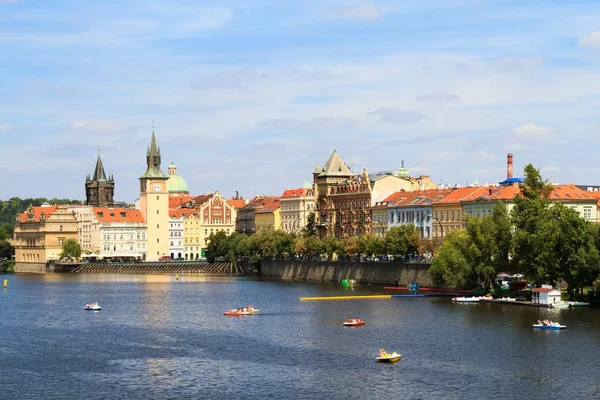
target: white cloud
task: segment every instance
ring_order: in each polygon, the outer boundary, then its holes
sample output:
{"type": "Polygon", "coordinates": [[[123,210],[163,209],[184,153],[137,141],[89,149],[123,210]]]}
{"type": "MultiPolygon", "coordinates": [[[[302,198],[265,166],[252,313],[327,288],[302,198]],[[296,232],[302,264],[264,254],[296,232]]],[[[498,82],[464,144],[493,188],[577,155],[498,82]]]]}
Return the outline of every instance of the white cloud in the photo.
{"type": "Polygon", "coordinates": [[[423,114],[421,112],[409,110],[408,111],[391,108],[381,108],[374,111],[367,113],[367,115],[377,115],[380,117],[378,123],[381,124],[406,124],[419,122],[427,119],[427,117],[423,114]]]}
{"type": "Polygon", "coordinates": [[[448,93],[427,93],[416,97],[415,101],[436,102],[436,103],[445,102],[457,101],[461,98],[457,95],[448,93]]]}
{"type": "Polygon", "coordinates": [[[0,132],[6,132],[10,130],[11,128],[11,126],[7,124],[0,124],[0,132]]]}
{"type": "Polygon", "coordinates": [[[370,3],[366,3],[355,7],[351,7],[343,9],[338,13],[338,18],[349,20],[360,21],[374,21],[382,18],[382,14],[380,10],[374,5],[370,3]]]}
{"type": "Polygon", "coordinates": [[[578,41],[578,45],[582,47],[584,47],[595,48],[600,49],[600,31],[594,31],[589,33],[584,36],[578,41]]]}
{"type": "Polygon", "coordinates": [[[517,127],[513,129],[513,132],[517,137],[525,139],[547,139],[552,137],[555,133],[553,129],[549,127],[539,126],[535,123],[528,123],[517,127]]]}

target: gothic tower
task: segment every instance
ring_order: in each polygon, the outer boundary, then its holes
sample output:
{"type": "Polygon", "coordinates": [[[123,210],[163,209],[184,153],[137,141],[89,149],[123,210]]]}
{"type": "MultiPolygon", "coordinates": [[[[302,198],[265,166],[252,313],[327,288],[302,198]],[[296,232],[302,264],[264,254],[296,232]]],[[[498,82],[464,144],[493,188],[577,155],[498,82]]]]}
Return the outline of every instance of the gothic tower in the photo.
{"type": "Polygon", "coordinates": [[[89,173],[86,177],[86,181],[85,185],[86,191],[86,204],[88,205],[100,207],[111,207],[114,203],[114,180],[112,175],[107,179],[100,155],[99,153],[94,173],[91,179],[89,173]]]}
{"type": "Polygon", "coordinates": [[[151,143],[146,156],[147,170],[140,178],[140,210],[146,222],[147,228],[147,249],[146,260],[155,261],[161,257],[169,254],[169,226],[168,203],[168,193],[167,182],[170,176],[163,173],[160,168],[161,162],[160,148],[157,146],[154,131],[153,129],[151,143]]]}

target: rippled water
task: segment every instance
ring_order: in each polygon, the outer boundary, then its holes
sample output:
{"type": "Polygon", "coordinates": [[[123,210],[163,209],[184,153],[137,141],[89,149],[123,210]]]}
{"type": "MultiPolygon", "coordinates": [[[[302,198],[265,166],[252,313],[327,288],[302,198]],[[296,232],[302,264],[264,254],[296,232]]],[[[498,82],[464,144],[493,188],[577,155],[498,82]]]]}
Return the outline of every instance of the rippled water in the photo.
{"type": "MultiPolygon", "coordinates": [[[[400,299],[300,302],[299,297],[349,294],[349,290],[336,285],[283,283],[186,277],[155,276],[50,274],[46,275],[9,275],[9,288],[0,293],[0,399],[144,399],[225,398],[240,399],[271,398],[321,399],[332,398],[473,399],[494,398],[517,399],[600,398],[600,351],[600,311],[591,309],[553,310],[494,304],[452,304],[448,298],[404,298],[400,299]],[[560,332],[533,331],[532,322],[544,318],[558,319],[569,328],[560,332]],[[223,311],[250,303],[263,310],[259,316],[225,317],[223,311]],[[381,347],[401,353],[404,358],[396,364],[377,364],[374,359],[381,347]],[[343,319],[356,316],[368,321],[366,327],[342,328],[343,319]],[[97,300],[104,309],[99,312],[83,311],[83,304],[97,300]]],[[[382,288],[358,287],[352,293],[361,294],[383,293],[382,288]]]]}

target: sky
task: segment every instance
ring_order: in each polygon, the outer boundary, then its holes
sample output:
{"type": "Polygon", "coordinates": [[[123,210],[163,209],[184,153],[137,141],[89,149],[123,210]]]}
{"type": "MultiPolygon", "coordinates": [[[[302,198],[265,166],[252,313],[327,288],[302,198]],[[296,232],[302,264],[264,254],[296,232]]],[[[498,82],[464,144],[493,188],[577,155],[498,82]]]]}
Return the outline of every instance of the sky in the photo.
{"type": "Polygon", "coordinates": [[[493,183],[506,179],[506,154],[514,153],[515,176],[522,176],[523,167],[530,162],[553,182],[600,185],[600,166],[597,155],[600,143],[600,3],[596,0],[397,0],[393,1],[283,0],[100,0],[0,0],[0,199],[33,197],[85,199],[85,176],[93,171],[99,150],[107,173],[115,174],[115,200],[133,202],[139,195],[139,177],[146,171],[145,158],[153,127],[161,150],[163,172],[172,161],[194,195],[218,190],[224,196],[280,195],[285,189],[301,187],[319,162],[322,166],[334,149],[357,172],[396,171],[403,162],[413,176],[428,174],[434,182],[444,184],[493,183]]]}

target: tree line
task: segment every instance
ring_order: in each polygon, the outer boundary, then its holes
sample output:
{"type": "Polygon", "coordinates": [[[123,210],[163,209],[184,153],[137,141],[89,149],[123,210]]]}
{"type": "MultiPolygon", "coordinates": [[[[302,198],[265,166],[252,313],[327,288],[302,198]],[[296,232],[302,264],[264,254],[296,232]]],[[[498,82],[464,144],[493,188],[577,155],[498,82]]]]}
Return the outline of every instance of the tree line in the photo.
{"type": "Polygon", "coordinates": [[[363,259],[367,257],[385,257],[390,256],[396,259],[409,256],[419,251],[420,235],[411,224],[392,228],[383,237],[367,234],[356,237],[338,238],[330,235],[320,239],[311,228],[310,220],[308,227],[299,233],[289,233],[279,230],[263,230],[251,236],[235,232],[228,236],[225,232],[221,231],[210,235],[207,250],[207,257],[211,262],[218,258],[224,258],[234,262],[240,257],[249,259],[254,264],[264,257],[269,257],[303,259],[346,259],[352,257],[363,259]]]}
{"type": "Polygon", "coordinates": [[[543,179],[538,169],[529,164],[525,168],[525,180],[520,186],[521,192],[514,197],[514,206],[509,214],[505,205],[500,202],[494,207],[491,215],[482,218],[467,217],[466,228],[448,233],[429,271],[437,284],[455,288],[476,284],[483,287],[492,287],[498,273],[508,271],[523,274],[526,280],[534,285],[549,284],[555,285],[561,281],[567,282],[569,293],[583,295],[583,288],[592,286],[600,277],[600,225],[591,223],[582,218],[577,211],[559,202],[550,202],[549,197],[553,189],[552,184],[543,179]]]}

